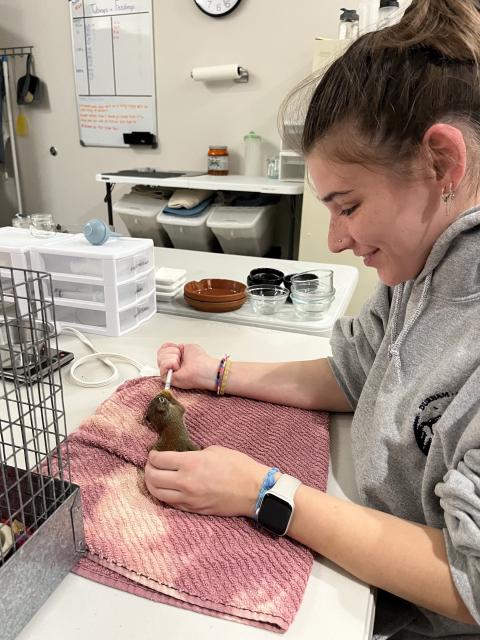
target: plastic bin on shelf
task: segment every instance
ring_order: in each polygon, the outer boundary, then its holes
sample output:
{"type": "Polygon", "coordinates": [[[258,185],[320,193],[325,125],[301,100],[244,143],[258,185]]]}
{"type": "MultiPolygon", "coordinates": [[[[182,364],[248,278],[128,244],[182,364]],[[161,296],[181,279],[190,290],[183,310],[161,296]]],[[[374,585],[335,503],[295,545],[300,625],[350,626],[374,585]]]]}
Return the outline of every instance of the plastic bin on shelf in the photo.
{"type": "Polygon", "coordinates": [[[168,214],[162,212],[157,215],[157,221],[164,229],[169,236],[175,248],[204,251],[213,251],[218,249],[218,243],[216,237],[207,225],[207,223],[212,207],[208,207],[201,214],[193,216],[188,216],[168,214]]]}
{"type": "Polygon", "coordinates": [[[172,244],[168,235],[161,225],[157,221],[157,216],[167,204],[168,201],[162,198],[157,198],[151,195],[132,191],[113,204],[113,213],[118,214],[126,226],[131,236],[138,238],[151,238],[155,246],[166,247],[171,247],[172,244]]]}
{"type": "Polygon", "coordinates": [[[215,206],[207,222],[208,227],[214,232],[224,252],[231,254],[255,256],[261,257],[265,255],[272,246],[274,226],[274,215],[277,209],[275,205],[268,205],[257,207],[245,207],[215,206]]]}
{"type": "Polygon", "coordinates": [[[60,245],[35,249],[31,251],[32,268],[51,273],[52,279],[56,320],[89,332],[117,336],[132,330],[155,313],[155,276],[153,243],[152,239],[126,238],[115,238],[99,246],[92,246],[81,234],[69,238],[60,245]]]}
{"type": "Polygon", "coordinates": [[[294,151],[284,150],[279,153],[279,180],[283,181],[304,182],[305,176],[305,163],[303,157],[294,151]]]}

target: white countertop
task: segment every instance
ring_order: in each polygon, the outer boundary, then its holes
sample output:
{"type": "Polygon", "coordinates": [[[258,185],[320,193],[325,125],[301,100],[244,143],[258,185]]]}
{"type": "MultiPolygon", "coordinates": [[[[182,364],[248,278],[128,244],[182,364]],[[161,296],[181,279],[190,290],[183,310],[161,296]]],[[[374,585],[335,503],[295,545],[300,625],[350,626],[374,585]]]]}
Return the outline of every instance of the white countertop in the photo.
{"type": "Polygon", "coordinates": [[[101,173],[96,175],[96,180],[100,182],[131,184],[140,184],[148,186],[218,190],[269,193],[281,195],[299,195],[303,193],[304,187],[304,181],[299,182],[291,181],[282,181],[265,177],[251,177],[240,175],[214,176],[206,174],[197,176],[161,177],[142,176],[141,173],[124,174],[123,171],[121,175],[114,173],[101,173]]]}
{"type": "MultiPolygon", "coordinates": [[[[157,640],[164,637],[173,640],[213,640],[227,638],[231,640],[260,640],[274,637],[272,632],[158,603],[101,585],[70,573],[19,635],[18,640],[86,640],[157,640]]],[[[99,348],[131,356],[147,365],[155,366],[155,349],[164,341],[199,343],[213,355],[220,357],[227,350],[234,359],[272,361],[310,359],[329,355],[330,349],[327,339],[293,333],[289,334],[252,327],[156,314],[153,318],[130,334],[117,338],[89,335],[90,339],[99,348]]],[[[374,608],[373,592],[369,587],[320,557],[315,560],[302,603],[294,622],[283,637],[292,640],[366,640],[371,637],[374,608]]],[[[353,500],[357,498],[352,472],[350,441],[350,415],[333,414],[331,430],[331,458],[327,493],[353,500]]],[[[73,431],[82,419],[91,414],[99,403],[112,393],[116,385],[100,388],[84,388],[73,385],[64,369],[63,378],[68,432],[73,431]]],[[[63,335],[59,340],[61,348],[71,350],[79,357],[87,353],[87,349],[72,335],[63,335]]],[[[106,376],[102,366],[92,363],[85,366],[83,376],[100,378],[106,376]]],[[[119,363],[122,380],[134,375],[129,365],[119,363]]]]}
{"type": "Polygon", "coordinates": [[[279,312],[272,315],[262,315],[253,313],[247,301],[239,310],[223,313],[207,313],[195,310],[183,301],[183,291],[178,294],[172,302],[157,301],[157,309],[160,313],[171,314],[237,324],[243,324],[279,330],[325,337],[329,337],[334,323],[340,317],[344,315],[354,292],[358,281],[358,269],[352,266],[344,265],[266,258],[155,247],[155,264],[157,268],[162,266],[187,269],[186,281],[207,278],[225,278],[246,282],[248,274],[253,268],[268,267],[280,270],[286,275],[303,271],[319,269],[333,269],[334,286],[336,290],[335,297],[329,309],[317,320],[303,320],[298,318],[292,304],[286,303],[279,312]]]}

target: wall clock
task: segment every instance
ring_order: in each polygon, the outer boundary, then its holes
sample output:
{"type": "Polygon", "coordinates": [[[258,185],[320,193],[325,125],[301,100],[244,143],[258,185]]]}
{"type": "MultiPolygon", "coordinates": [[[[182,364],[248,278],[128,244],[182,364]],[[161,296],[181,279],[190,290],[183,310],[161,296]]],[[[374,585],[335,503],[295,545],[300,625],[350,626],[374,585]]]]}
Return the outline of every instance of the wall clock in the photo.
{"type": "Polygon", "coordinates": [[[241,0],[194,0],[195,3],[200,10],[211,17],[222,17],[230,13],[239,6],[241,0]]]}

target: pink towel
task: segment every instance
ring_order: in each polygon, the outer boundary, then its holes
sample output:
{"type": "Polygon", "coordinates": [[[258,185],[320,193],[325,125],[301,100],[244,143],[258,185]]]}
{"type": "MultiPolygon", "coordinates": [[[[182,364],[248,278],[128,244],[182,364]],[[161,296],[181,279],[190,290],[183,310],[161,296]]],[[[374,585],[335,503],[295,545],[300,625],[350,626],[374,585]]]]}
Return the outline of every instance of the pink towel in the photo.
{"type": "MultiPolygon", "coordinates": [[[[225,518],[185,513],[154,500],[142,488],[138,472],[146,463],[147,451],[157,437],[141,421],[150,399],[163,388],[159,378],[140,378],[124,384],[108,399],[68,438],[72,479],[81,486],[87,553],[74,570],[79,574],[108,585],[161,602],[277,631],[285,631],[291,623],[300,605],[313,562],[312,552],[288,538],[276,539],[257,528],[252,520],[245,518],[225,518]]],[[[175,394],[186,407],[185,420],[192,439],[203,447],[218,444],[240,450],[268,465],[275,466],[314,487],[325,491],[328,471],[328,415],[233,397],[218,398],[208,393],[175,390],[175,394]]]]}

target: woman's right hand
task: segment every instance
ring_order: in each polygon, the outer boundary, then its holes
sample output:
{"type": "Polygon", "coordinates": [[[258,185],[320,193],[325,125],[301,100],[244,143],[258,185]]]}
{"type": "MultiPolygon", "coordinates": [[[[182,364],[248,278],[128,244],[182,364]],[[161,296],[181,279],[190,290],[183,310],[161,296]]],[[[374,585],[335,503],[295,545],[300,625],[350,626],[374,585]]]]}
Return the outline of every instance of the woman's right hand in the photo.
{"type": "Polygon", "coordinates": [[[212,390],[216,390],[216,377],[219,361],[218,359],[210,357],[203,348],[195,344],[177,344],[169,342],[162,344],[157,353],[157,362],[161,377],[165,379],[169,369],[174,370],[172,382],[173,386],[184,389],[194,388],[212,390]]]}

